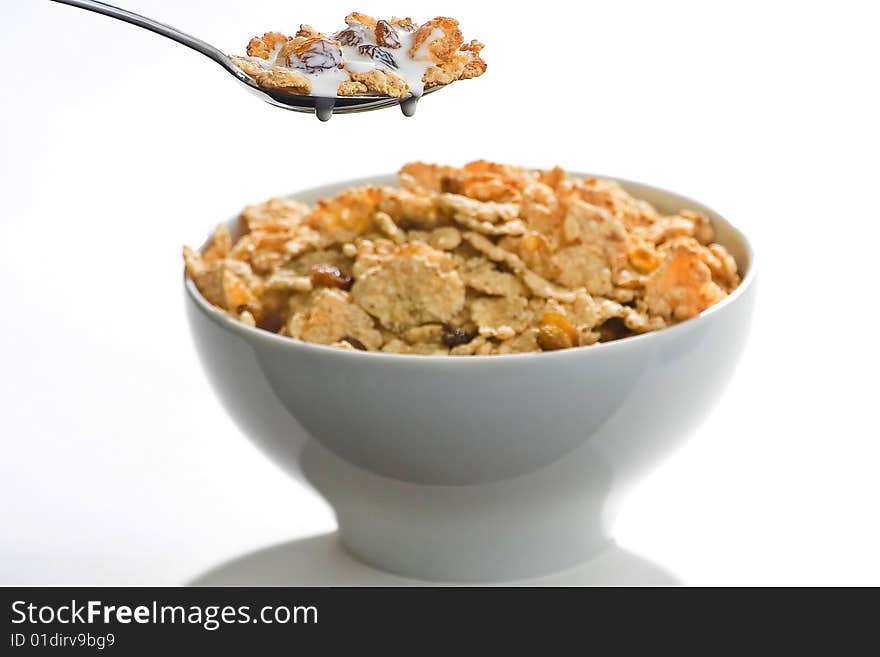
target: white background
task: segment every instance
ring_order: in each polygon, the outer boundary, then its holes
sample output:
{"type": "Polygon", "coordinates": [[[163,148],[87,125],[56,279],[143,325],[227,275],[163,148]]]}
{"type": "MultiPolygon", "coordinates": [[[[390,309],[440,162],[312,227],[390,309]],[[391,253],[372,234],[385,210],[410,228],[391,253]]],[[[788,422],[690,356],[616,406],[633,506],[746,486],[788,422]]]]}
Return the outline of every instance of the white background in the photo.
{"type": "Polygon", "coordinates": [[[353,8],[374,14],[451,15],[461,19],[466,36],[486,41],[487,75],[426,98],[413,120],[394,110],[319,121],[270,107],[245,92],[215,64],[157,35],[80,10],[43,1],[4,0],[0,12],[0,185],[3,209],[0,224],[0,584],[180,584],[212,565],[249,550],[334,528],[329,508],[262,457],[235,429],[210,391],[191,346],[182,306],[180,245],[199,242],[212,226],[250,202],[339,179],[391,171],[411,158],[455,164],[480,158],[617,175],[680,191],[716,207],[754,238],[761,261],[759,304],[748,350],[726,396],[690,442],[642,485],[620,519],[617,534],[622,544],[666,565],[692,584],[880,584],[878,381],[878,269],[880,258],[877,16],[869,2],[507,2],[498,14],[474,0],[433,2],[229,2],[126,0],[127,7],[189,31],[227,50],[241,50],[249,37],[271,28],[292,32],[302,20],[330,30],[353,8]]]}

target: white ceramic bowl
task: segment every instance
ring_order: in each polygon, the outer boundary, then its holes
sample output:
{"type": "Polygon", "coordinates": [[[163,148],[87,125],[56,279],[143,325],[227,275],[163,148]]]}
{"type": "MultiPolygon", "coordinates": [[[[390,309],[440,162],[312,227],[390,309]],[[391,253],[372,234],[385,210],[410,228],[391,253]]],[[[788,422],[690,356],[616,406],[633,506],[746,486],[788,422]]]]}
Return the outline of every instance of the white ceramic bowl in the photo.
{"type": "MultiPolygon", "coordinates": [[[[719,399],[745,344],[755,296],[755,260],[750,246],[742,234],[714,211],[688,198],[642,184],[620,181],[628,191],[667,212],[686,207],[704,211],[715,225],[716,239],[732,253],[743,273],[743,282],[731,295],[696,318],[665,330],[591,346],[553,352],[497,356],[435,357],[346,351],[298,341],[246,326],[217,310],[185,279],[187,309],[195,343],[213,387],[237,425],[273,460],[314,486],[335,509],[342,540],[352,554],[370,564],[400,574],[424,579],[458,581],[499,581],[550,572],[592,558],[609,545],[611,526],[621,499],[635,479],[677,447],[719,399]]],[[[370,183],[396,185],[396,176],[347,181],[295,194],[294,198],[310,203],[351,186],[370,183]]]]}

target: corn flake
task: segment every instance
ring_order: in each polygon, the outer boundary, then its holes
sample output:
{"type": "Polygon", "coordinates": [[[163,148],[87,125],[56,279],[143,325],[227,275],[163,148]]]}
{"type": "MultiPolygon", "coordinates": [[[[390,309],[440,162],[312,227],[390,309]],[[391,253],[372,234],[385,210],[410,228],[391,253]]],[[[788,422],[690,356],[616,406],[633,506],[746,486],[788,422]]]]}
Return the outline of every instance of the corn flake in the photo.
{"type": "MultiPolygon", "coordinates": [[[[574,178],[559,168],[539,172],[481,160],[459,168],[414,162],[400,169],[401,188],[371,186],[349,189],[312,207],[284,198],[246,207],[240,215],[241,234],[236,240],[222,224],[200,252],[184,248],[186,271],[206,300],[247,325],[297,339],[346,349],[417,355],[487,355],[521,353],[584,346],[660,329],[688,319],[717,303],[737,287],[741,279],[734,257],[714,241],[712,224],[704,214],[686,209],[668,215],[629,195],[616,181],[574,178]]],[[[283,35],[266,35],[252,44],[255,58],[267,48],[295,48],[320,35],[304,25],[294,39],[282,42],[283,35]]],[[[375,21],[375,27],[391,38],[388,28],[375,21]]],[[[454,55],[443,66],[458,66],[454,55]]]]}

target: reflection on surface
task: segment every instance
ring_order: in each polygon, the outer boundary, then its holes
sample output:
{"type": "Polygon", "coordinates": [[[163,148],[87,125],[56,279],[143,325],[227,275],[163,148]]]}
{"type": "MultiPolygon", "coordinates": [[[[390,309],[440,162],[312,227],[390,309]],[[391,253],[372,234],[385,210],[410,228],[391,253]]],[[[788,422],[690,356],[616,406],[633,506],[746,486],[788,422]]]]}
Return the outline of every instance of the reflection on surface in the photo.
{"type": "MultiPolygon", "coordinates": [[[[200,575],[187,583],[191,586],[418,586],[447,584],[404,578],[369,567],[348,555],[334,532],[288,542],[238,556],[200,575]]],[[[567,570],[536,578],[507,582],[503,585],[526,586],[667,586],[681,584],[673,575],[654,564],[616,545],[612,544],[592,560],[567,570]]]]}

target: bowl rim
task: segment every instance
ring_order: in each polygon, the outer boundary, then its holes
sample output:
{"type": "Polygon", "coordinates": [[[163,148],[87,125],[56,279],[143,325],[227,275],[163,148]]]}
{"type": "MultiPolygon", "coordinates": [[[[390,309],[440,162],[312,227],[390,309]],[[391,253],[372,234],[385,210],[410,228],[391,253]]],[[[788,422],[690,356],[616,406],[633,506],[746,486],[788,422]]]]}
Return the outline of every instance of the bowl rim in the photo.
{"type": "MultiPolygon", "coordinates": [[[[675,191],[615,176],[588,173],[568,172],[573,176],[601,178],[618,182],[625,186],[637,186],[664,194],[676,196],[686,202],[706,209],[721,218],[739,240],[745,252],[748,268],[738,287],[724,299],[694,317],[669,327],[615,340],[548,352],[526,352],[522,353],[460,356],[407,354],[341,349],[336,347],[303,341],[244,324],[208,302],[183,269],[184,286],[188,295],[208,318],[246,339],[261,342],[294,351],[314,352],[331,358],[350,359],[371,359],[377,362],[416,363],[450,363],[454,362],[503,363],[571,357],[623,348],[694,328],[710,320],[712,316],[736,302],[752,287],[757,275],[757,260],[754,246],[741,229],[722,214],[703,203],[675,191]]],[[[373,184],[379,179],[386,179],[397,174],[376,174],[308,188],[286,195],[289,199],[306,192],[315,192],[343,185],[350,186],[373,184]]]]}

